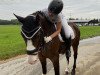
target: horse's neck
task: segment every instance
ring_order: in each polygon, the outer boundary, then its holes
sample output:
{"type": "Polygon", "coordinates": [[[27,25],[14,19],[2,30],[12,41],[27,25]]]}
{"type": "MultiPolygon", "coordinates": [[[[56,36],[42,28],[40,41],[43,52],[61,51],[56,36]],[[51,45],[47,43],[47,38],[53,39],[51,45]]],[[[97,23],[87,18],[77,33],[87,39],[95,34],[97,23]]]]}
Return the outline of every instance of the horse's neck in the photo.
{"type": "Polygon", "coordinates": [[[49,24],[47,26],[46,24],[44,29],[45,35],[46,33],[48,37],[49,36],[55,32],[56,30],[56,29],[55,25],[51,24],[53,25],[49,24]]]}

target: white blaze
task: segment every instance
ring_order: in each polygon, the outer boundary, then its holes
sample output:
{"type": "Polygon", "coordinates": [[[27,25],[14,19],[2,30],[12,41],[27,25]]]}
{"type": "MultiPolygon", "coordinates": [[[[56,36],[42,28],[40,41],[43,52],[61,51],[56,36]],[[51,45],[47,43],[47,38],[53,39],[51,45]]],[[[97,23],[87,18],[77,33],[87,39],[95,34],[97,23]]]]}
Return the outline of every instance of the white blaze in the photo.
{"type": "Polygon", "coordinates": [[[35,49],[35,48],[32,43],[32,40],[27,40],[27,50],[30,51],[35,49]]]}

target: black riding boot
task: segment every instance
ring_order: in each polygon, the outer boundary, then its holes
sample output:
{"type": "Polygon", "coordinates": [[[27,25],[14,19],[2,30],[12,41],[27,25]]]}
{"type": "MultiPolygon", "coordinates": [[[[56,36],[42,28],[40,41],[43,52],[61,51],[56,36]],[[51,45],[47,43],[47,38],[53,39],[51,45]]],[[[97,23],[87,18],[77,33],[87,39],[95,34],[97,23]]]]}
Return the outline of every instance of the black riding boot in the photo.
{"type": "Polygon", "coordinates": [[[70,57],[71,55],[70,46],[71,48],[71,35],[68,39],[65,35],[65,33],[63,27],[61,30],[61,34],[62,38],[64,41],[66,45],[66,57],[70,57]]]}
{"type": "Polygon", "coordinates": [[[66,53],[66,57],[71,57],[71,50],[69,49],[67,49],[66,53]]]}
{"type": "Polygon", "coordinates": [[[71,43],[71,37],[69,38],[67,38],[64,40],[66,45],[66,51],[67,49],[66,53],[66,57],[71,57],[71,49],[70,51],[71,43]]]}

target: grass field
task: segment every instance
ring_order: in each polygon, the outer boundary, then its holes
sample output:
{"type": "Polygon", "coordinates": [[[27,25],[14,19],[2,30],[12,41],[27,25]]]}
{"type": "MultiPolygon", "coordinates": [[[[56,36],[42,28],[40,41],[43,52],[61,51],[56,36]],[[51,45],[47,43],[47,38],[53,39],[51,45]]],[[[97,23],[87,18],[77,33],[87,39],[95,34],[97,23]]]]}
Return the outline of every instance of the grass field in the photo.
{"type": "Polygon", "coordinates": [[[26,53],[25,52],[25,45],[23,39],[21,38],[20,31],[20,26],[14,25],[8,25],[6,26],[0,25],[0,60],[7,59],[18,55],[26,53]]]}
{"type": "Polygon", "coordinates": [[[82,26],[81,28],[80,26],[81,35],[81,39],[83,39],[96,36],[100,36],[100,26],[82,26]]]}
{"type": "MultiPolygon", "coordinates": [[[[5,25],[0,25],[0,60],[4,60],[12,57],[16,57],[14,56],[25,54],[25,48],[26,50],[25,44],[20,34],[20,26],[16,25],[9,25],[3,26],[5,25]]],[[[100,36],[100,26],[82,26],[84,27],[80,27],[81,33],[81,39],[88,38],[89,37],[100,36]]]]}

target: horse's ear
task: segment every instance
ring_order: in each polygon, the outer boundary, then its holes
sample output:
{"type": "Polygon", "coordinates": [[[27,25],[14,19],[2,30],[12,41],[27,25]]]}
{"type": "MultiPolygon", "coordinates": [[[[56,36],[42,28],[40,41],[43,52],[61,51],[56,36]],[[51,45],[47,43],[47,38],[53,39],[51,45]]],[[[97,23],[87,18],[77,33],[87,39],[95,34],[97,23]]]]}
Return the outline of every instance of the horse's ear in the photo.
{"type": "Polygon", "coordinates": [[[15,14],[14,15],[18,20],[19,22],[23,23],[24,22],[24,18],[15,14]]]}

